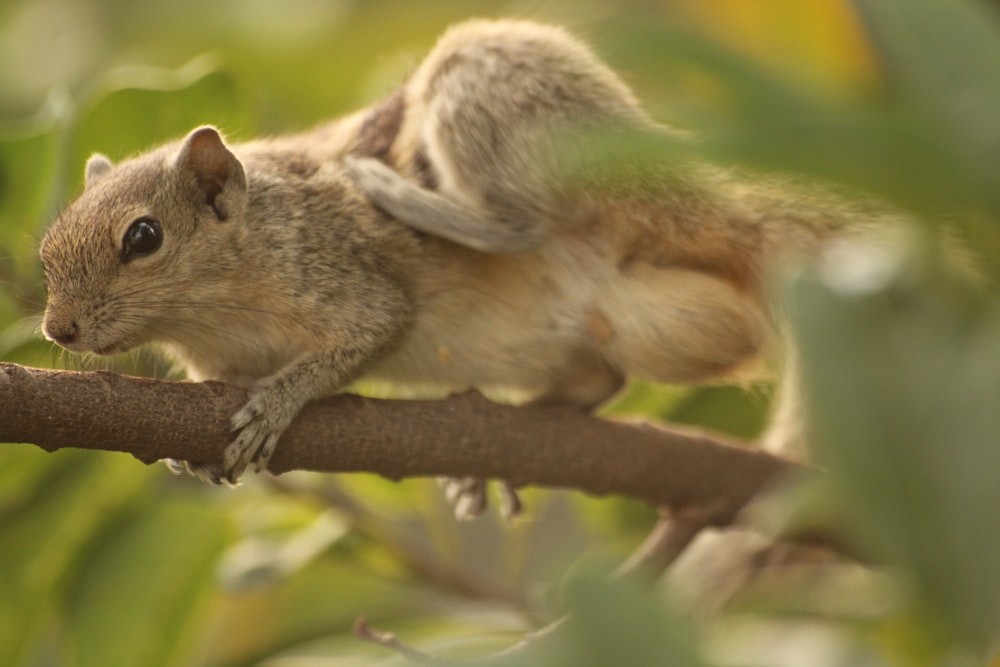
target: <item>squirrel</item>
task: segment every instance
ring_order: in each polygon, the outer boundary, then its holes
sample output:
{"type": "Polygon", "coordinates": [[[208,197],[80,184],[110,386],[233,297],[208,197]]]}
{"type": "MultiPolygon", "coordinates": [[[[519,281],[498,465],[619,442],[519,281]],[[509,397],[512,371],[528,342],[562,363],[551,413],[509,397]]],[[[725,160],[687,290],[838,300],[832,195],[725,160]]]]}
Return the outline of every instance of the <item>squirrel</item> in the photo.
{"type": "MultiPolygon", "coordinates": [[[[230,420],[234,436],[218,463],[187,466],[206,480],[235,484],[247,469],[264,470],[284,431],[308,401],[343,389],[362,377],[452,390],[508,388],[533,400],[591,409],[610,399],[630,375],[666,383],[712,383],[744,378],[776,347],[780,326],[767,297],[765,275],[789,256],[810,255],[851,227],[852,213],[795,196],[770,183],[740,180],[724,172],[690,164],[638,170],[636,182],[603,174],[579,154],[579,139],[592,132],[617,131],[661,136],[672,131],[650,120],[627,85],[584,44],[559,27],[518,20],[474,20],[451,27],[397,91],[373,106],[301,134],[228,145],[213,126],[199,127],[183,138],[117,164],[97,153],[86,163],[84,192],[54,222],[39,247],[49,293],[42,328],[47,337],[70,351],[114,354],[155,342],[181,362],[192,380],[212,379],[252,388],[249,400],[230,420]]],[[[794,441],[800,412],[790,390],[768,439],[794,441]]],[[[482,509],[482,482],[466,480],[456,487],[474,513],[482,509]]]]}

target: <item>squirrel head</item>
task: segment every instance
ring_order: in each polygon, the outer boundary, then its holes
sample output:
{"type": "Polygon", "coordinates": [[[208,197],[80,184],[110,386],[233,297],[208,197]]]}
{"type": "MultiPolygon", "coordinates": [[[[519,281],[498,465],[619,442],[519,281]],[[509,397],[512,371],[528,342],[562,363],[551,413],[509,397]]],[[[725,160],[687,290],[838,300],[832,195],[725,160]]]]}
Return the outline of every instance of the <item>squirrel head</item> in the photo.
{"type": "Polygon", "coordinates": [[[197,327],[197,319],[189,314],[211,298],[204,270],[223,270],[244,227],[238,223],[247,201],[247,183],[243,167],[213,127],[200,127],[182,140],[116,165],[102,155],[95,155],[87,161],[84,193],[59,215],[41,243],[40,256],[46,277],[48,296],[42,328],[46,337],[71,351],[115,354],[162,336],[172,337],[171,328],[197,327]]]}

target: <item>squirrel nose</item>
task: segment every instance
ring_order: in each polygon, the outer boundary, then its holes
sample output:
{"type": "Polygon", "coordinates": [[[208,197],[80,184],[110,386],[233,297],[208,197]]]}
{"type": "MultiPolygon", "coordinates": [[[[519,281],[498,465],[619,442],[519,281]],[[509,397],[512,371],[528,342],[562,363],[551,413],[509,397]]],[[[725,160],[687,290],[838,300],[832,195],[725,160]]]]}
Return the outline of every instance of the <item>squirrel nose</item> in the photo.
{"type": "Polygon", "coordinates": [[[51,323],[46,326],[46,335],[53,341],[62,345],[70,344],[76,341],[79,335],[79,328],[76,322],[72,321],[64,325],[52,325],[51,323]]]}

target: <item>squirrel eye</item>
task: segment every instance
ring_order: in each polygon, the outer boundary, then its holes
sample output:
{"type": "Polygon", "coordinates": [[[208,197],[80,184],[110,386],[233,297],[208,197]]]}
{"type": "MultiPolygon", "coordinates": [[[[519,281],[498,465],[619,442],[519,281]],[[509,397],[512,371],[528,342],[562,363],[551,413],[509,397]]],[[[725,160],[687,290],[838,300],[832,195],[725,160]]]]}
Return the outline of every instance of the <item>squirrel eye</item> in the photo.
{"type": "Polygon", "coordinates": [[[148,216],[144,216],[134,221],[125,232],[122,245],[122,259],[126,262],[133,259],[150,255],[160,248],[163,238],[162,230],[158,221],[148,216]]]}

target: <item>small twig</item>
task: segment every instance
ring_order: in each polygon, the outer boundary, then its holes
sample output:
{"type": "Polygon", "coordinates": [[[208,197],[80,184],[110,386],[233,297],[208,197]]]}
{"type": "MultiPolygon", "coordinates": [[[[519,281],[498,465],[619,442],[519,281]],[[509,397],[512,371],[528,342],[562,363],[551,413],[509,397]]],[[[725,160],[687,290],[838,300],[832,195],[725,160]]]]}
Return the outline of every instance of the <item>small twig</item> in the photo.
{"type": "Polygon", "coordinates": [[[288,495],[308,496],[339,512],[350,522],[352,529],[389,547],[412,571],[437,587],[474,600],[488,600],[506,605],[519,612],[531,622],[538,623],[537,616],[520,593],[513,589],[484,579],[468,569],[451,563],[429,551],[426,546],[406,532],[397,522],[382,516],[360,502],[334,481],[328,479],[321,488],[301,488],[285,478],[266,477],[267,485],[275,491],[288,495]]]}
{"type": "Polygon", "coordinates": [[[558,636],[557,633],[570,617],[569,612],[549,624],[525,635],[519,642],[501,651],[470,662],[477,667],[505,667],[510,664],[512,660],[519,659],[529,656],[533,652],[538,651],[540,646],[558,636]]]}
{"type": "Polygon", "coordinates": [[[717,505],[710,505],[706,507],[690,508],[677,512],[671,512],[666,509],[661,510],[661,517],[641,545],[616,569],[614,576],[623,577],[639,574],[651,577],[656,577],[663,573],[681,554],[703,529],[715,523],[722,508],[717,505]]]}
{"type": "Polygon", "coordinates": [[[400,641],[393,633],[377,630],[369,626],[365,617],[359,617],[354,621],[353,633],[358,638],[378,645],[400,654],[413,662],[429,664],[448,665],[445,661],[430,656],[400,641]]]}

